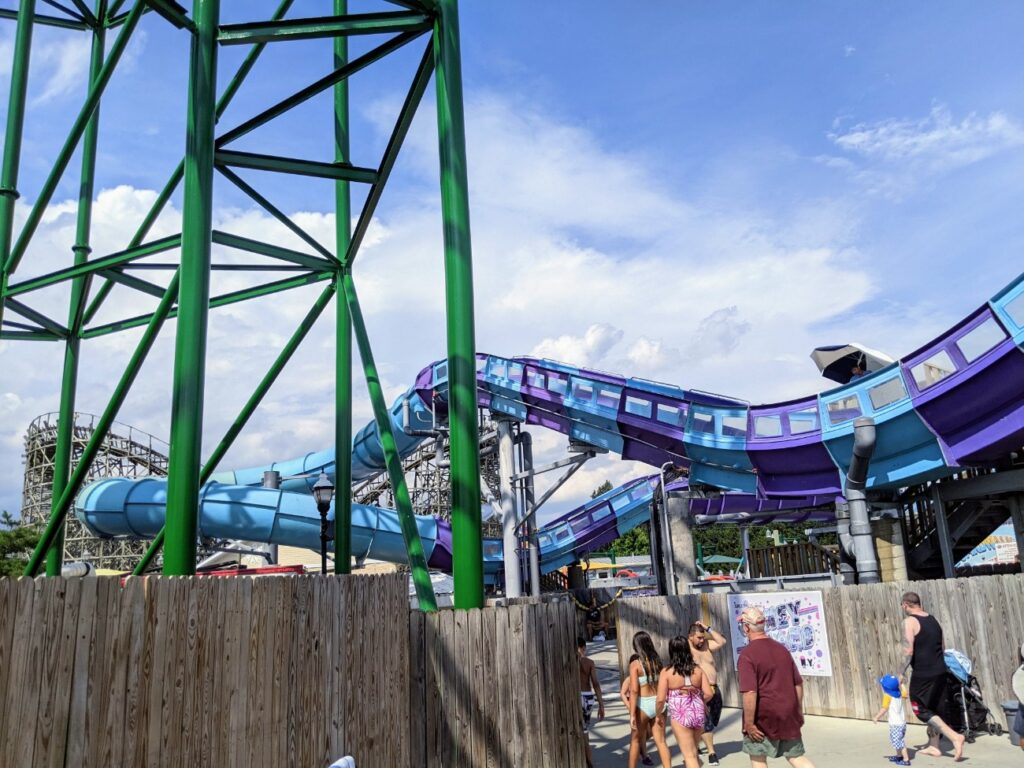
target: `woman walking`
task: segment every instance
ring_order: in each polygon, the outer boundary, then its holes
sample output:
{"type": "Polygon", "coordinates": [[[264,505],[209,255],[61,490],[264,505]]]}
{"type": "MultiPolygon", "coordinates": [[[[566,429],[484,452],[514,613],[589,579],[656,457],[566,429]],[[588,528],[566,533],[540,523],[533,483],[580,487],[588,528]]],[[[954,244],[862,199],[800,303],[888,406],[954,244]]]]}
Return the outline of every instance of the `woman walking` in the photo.
{"type": "Polygon", "coordinates": [[[633,648],[637,657],[629,666],[630,695],[628,700],[631,731],[631,739],[628,764],[629,768],[636,768],[641,752],[641,745],[646,742],[648,731],[652,733],[663,768],[670,768],[670,755],[665,739],[665,723],[662,711],[656,708],[658,679],[662,669],[662,662],[648,633],[640,630],[633,636],[633,648]]]}
{"type": "Polygon", "coordinates": [[[706,704],[714,695],[714,691],[702,669],[695,663],[687,637],[678,636],[669,643],[670,665],[661,671],[659,678],[656,706],[659,712],[667,704],[672,730],[679,745],[686,768],[698,768],[700,764],[697,753],[697,745],[705,728],[706,704]]]}

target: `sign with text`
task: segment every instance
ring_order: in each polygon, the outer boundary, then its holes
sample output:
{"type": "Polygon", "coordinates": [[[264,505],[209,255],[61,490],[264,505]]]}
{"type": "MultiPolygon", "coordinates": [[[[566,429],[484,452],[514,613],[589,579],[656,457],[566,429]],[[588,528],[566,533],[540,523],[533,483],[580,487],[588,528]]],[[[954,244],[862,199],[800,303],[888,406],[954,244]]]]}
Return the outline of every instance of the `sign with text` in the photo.
{"type": "Polygon", "coordinates": [[[728,600],[734,667],[737,663],[739,651],[748,644],[736,620],[747,607],[756,606],[762,610],[766,619],[765,630],[768,636],[787,646],[802,676],[832,676],[832,669],[822,595],[820,591],[807,592],[749,593],[728,595],[728,600]]]}

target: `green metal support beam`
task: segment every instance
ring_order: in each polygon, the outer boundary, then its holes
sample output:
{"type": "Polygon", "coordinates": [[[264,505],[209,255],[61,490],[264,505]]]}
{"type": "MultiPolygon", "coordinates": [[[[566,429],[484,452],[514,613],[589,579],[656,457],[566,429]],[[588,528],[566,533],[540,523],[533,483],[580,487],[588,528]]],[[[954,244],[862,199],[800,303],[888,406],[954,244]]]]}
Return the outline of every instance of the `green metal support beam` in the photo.
{"type": "Polygon", "coordinates": [[[428,31],[432,26],[432,19],[423,13],[411,12],[381,12],[345,15],[340,13],[330,17],[296,19],[280,22],[256,22],[221,26],[219,41],[222,45],[234,45],[260,42],[261,43],[348,36],[414,31],[428,31]]]}
{"type": "MultiPolygon", "coordinates": [[[[334,279],[338,298],[336,306],[335,389],[335,484],[337,489],[335,497],[335,573],[345,574],[351,572],[352,464],[352,442],[353,436],[352,413],[352,337],[351,320],[347,303],[344,299],[343,273],[340,269],[334,279]]],[[[347,79],[334,84],[334,156],[337,163],[348,163],[350,158],[349,92],[347,79]]],[[[347,254],[351,239],[351,191],[348,181],[338,180],[335,184],[335,230],[336,250],[338,255],[347,254]]],[[[333,40],[333,65],[336,71],[348,63],[348,37],[340,36],[333,40]]],[[[348,12],[348,0],[334,0],[334,13],[341,16],[348,12]]]]}
{"type": "MultiPolygon", "coordinates": [[[[138,246],[146,236],[184,176],[184,162],[182,159],[150,208],[129,244],[129,248],[138,246]]],[[[253,46],[218,100],[216,111],[218,120],[222,116],[257,61],[265,47],[262,43],[253,46]]],[[[84,323],[88,324],[95,316],[113,287],[113,283],[106,281],[100,288],[86,311],[84,323]]],[[[275,21],[283,19],[295,0],[282,0],[271,19],[275,21]]],[[[115,4],[120,7],[121,2],[115,4]]]]}
{"type": "Polygon", "coordinates": [[[185,8],[173,0],[145,0],[151,9],[160,15],[177,28],[182,29],[188,29],[190,32],[195,33],[195,25],[188,16],[185,8]]]}
{"type": "Polygon", "coordinates": [[[216,110],[217,34],[220,0],[195,0],[193,15],[196,31],[192,39],[184,185],[181,282],[176,338],[170,440],[164,569],[165,575],[192,575],[195,571],[198,497],[204,397],[206,345],[210,279],[216,110]]]}
{"type": "Polygon", "coordinates": [[[388,41],[337,69],[333,72],[279,102],[227,132],[217,140],[217,146],[222,147],[238,139],[297,106],[332,87],[336,84],[400,48],[424,33],[408,32],[397,35],[388,41]]]}
{"type": "Polygon", "coordinates": [[[93,274],[126,264],[137,259],[178,248],[181,244],[182,235],[172,235],[136,247],[85,262],[9,286],[8,296],[15,296],[87,275],[93,274]]]}
{"type": "Polygon", "coordinates": [[[333,260],[324,259],[297,251],[234,234],[213,230],[212,241],[217,244],[252,253],[278,259],[300,265],[313,270],[332,269],[337,268],[333,260]]]}
{"type": "Polygon", "coordinates": [[[404,472],[391,425],[391,420],[358,299],[354,282],[350,273],[346,272],[343,276],[344,297],[348,307],[352,327],[360,354],[379,437],[393,494],[419,604],[420,609],[426,611],[437,611],[437,605],[420,536],[417,528],[404,472]]]}
{"type": "Polygon", "coordinates": [[[68,512],[87,475],[88,471],[142,366],[177,296],[180,275],[176,273],[156,311],[151,318],[113,392],[107,405],[94,427],[93,433],[86,445],[58,501],[53,507],[53,513],[24,571],[24,576],[35,576],[58,532],[63,526],[68,512]]]}
{"type": "Polygon", "coordinates": [[[137,0],[123,27],[120,31],[96,79],[91,83],[88,95],[74,122],[67,138],[28,216],[16,244],[5,265],[6,270],[11,274],[15,271],[28,246],[77,147],[93,114],[98,107],[100,99],[122,56],[141,17],[144,6],[142,0],[137,0]]]}
{"type": "Polygon", "coordinates": [[[433,71],[433,53],[432,46],[428,45],[422,57],[415,76],[399,114],[395,126],[383,155],[376,182],[371,187],[345,252],[344,262],[347,267],[351,267],[366,234],[411,124],[428,85],[433,71]]]}
{"type": "Polygon", "coordinates": [[[61,325],[56,321],[24,304],[12,298],[7,298],[7,306],[9,310],[33,322],[52,333],[64,338],[69,337],[69,329],[61,325]]]}
{"type": "MultiPolygon", "coordinates": [[[[58,513],[57,504],[65,489],[70,475],[79,364],[80,342],[79,334],[86,297],[88,278],[83,276],[72,280],[68,322],[69,333],[66,339],[52,481],[51,518],[58,513]]],[[[90,241],[95,183],[100,110],[98,103],[85,128],[83,136],[75,242],[73,249],[75,265],[80,265],[86,262],[91,249],[90,241]]],[[[100,26],[93,30],[90,59],[89,80],[91,88],[98,82],[103,65],[106,31],[100,26]]],[[[60,576],[63,562],[64,527],[62,524],[47,554],[46,576],[60,576]]],[[[105,0],[97,0],[97,11],[101,12],[105,0]]]]}
{"type": "MultiPolygon", "coordinates": [[[[43,14],[34,14],[34,23],[46,26],[83,31],[88,30],[89,26],[82,22],[71,19],[43,14]]],[[[0,18],[5,19],[18,19],[18,12],[6,9],[0,9],[0,18]]]]}
{"type": "Polygon", "coordinates": [[[483,567],[476,375],[472,262],[457,0],[437,0],[438,13],[433,36],[436,72],[437,112],[440,160],[443,227],[445,258],[452,504],[454,598],[456,608],[469,609],[483,606],[483,567]]]}
{"type": "Polygon", "coordinates": [[[164,288],[158,285],[126,273],[121,267],[104,271],[102,275],[112,282],[120,284],[138,291],[158,298],[163,295],[164,288]]]}
{"type": "Polygon", "coordinates": [[[328,260],[335,260],[335,255],[320,243],[249,184],[231,170],[223,166],[219,166],[217,170],[237,187],[289,230],[328,260]]]}
{"type": "Polygon", "coordinates": [[[377,173],[375,169],[357,167],[347,163],[333,163],[227,150],[218,150],[215,157],[215,162],[220,165],[265,171],[371,184],[377,180],[377,173]]]}
{"type": "MultiPolygon", "coordinates": [[[[199,476],[200,488],[207,483],[220,462],[283,370],[327,306],[335,293],[334,286],[330,285],[324,288],[319,297],[284,347],[236,418],[203,466],[199,476]]],[[[142,575],[150,565],[153,559],[163,546],[166,536],[166,525],[157,535],[134,570],[132,575],[142,575]]]]}
{"type": "MultiPolygon", "coordinates": [[[[212,309],[246,301],[252,299],[277,293],[332,279],[335,270],[318,272],[307,272],[299,276],[219,295],[210,299],[208,308],[212,309]]],[[[83,339],[94,338],[146,325],[152,317],[152,313],[142,315],[86,329],[81,334],[83,339]]],[[[177,317],[179,311],[175,309],[170,312],[169,317],[177,317]]]]}
{"type": "Polygon", "coordinates": [[[18,11],[14,45],[2,166],[0,170],[0,328],[3,320],[5,299],[8,294],[10,270],[8,265],[11,255],[15,210],[25,114],[33,24],[35,13],[35,0],[22,0],[18,11]]]}

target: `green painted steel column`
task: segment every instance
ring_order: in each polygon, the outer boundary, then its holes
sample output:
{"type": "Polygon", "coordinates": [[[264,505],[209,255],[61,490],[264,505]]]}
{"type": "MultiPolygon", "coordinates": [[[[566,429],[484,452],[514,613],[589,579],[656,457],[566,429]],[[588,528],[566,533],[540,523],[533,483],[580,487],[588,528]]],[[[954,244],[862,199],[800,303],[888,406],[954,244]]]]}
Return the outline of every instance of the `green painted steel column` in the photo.
{"type": "MultiPolygon", "coordinates": [[[[69,480],[74,426],[81,325],[88,279],[80,276],[72,281],[68,321],[69,336],[66,340],[52,487],[51,516],[59,512],[57,506],[69,480]]],[[[73,248],[75,266],[84,263],[91,251],[90,241],[100,109],[98,105],[86,126],[83,138],[75,244],[73,248]]],[[[90,65],[90,88],[98,81],[104,60],[105,28],[100,24],[93,31],[90,65]]],[[[63,559],[65,525],[61,525],[47,556],[45,573],[49,576],[60,576],[63,559]]],[[[96,18],[103,18],[105,0],[96,0],[96,18]]]]}
{"type": "Polygon", "coordinates": [[[483,585],[481,509],[479,468],[478,419],[476,397],[475,344],[472,263],[457,0],[437,0],[434,33],[434,48],[445,259],[452,501],[454,599],[456,608],[468,609],[482,606],[484,602],[483,585]]]}
{"type": "MultiPolygon", "coordinates": [[[[336,381],[335,426],[336,491],[335,502],[335,573],[349,573],[351,569],[352,455],[352,342],[351,319],[342,284],[343,274],[339,269],[335,282],[337,296],[336,307],[336,381]]],[[[334,85],[334,115],[335,161],[350,163],[349,105],[348,77],[334,85]]],[[[339,260],[345,259],[351,239],[351,213],[350,182],[340,180],[335,182],[336,222],[336,253],[339,260]]],[[[334,38],[334,68],[339,69],[348,62],[348,36],[340,35],[334,38]]],[[[334,0],[334,14],[340,16],[348,13],[348,0],[334,0]]]]}
{"type": "Polygon", "coordinates": [[[411,569],[420,609],[426,611],[436,611],[436,597],[432,586],[420,535],[416,523],[399,453],[392,429],[390,416],[378,374],[352,276],[346,272],[343,276],[342,282],[357,345],[359,349],[378,432],[378,436],[383,453],[411,569]]]}
{"type": "Polygon", "coordinates": [[[195,0],[192,17],[197,29],[192,40],[185,168],[179,303],[176,337],[171,424],[164,575],[192,575],[195,571],[198,498],[201,455],[207,326],[210,280],[217,54],[217,36],[220,0],[195,0]]]}
{"type": "Polygon", "coordinates": [[[22,0],[19,9],[15,35],[2,168],[0,172],[0,328],[4,317],[4,300],[9,278],[7,266],[12,246],[15,204],[18,196],[17,188],[21,153],[33,25],[36,4],[35,0],[22,0]]]}

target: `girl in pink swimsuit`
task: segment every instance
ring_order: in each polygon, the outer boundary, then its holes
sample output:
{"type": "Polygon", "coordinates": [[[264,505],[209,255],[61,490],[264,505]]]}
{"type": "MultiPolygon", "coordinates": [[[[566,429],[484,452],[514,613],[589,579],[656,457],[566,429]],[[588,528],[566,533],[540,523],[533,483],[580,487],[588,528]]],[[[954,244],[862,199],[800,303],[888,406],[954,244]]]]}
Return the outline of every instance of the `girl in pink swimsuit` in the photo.
{"type": "Polygon", "coordinates": [[[670,665],[660,671],[656,706],[658,711],[667,704],[672,730],[680,747],[686,768],[698,768],[697,745],[703,730],[706,714],[705,703],[713,697],[713,690],[706,677],[693,658],[687,637],[677,636],[669,644],[670,665]]]}

